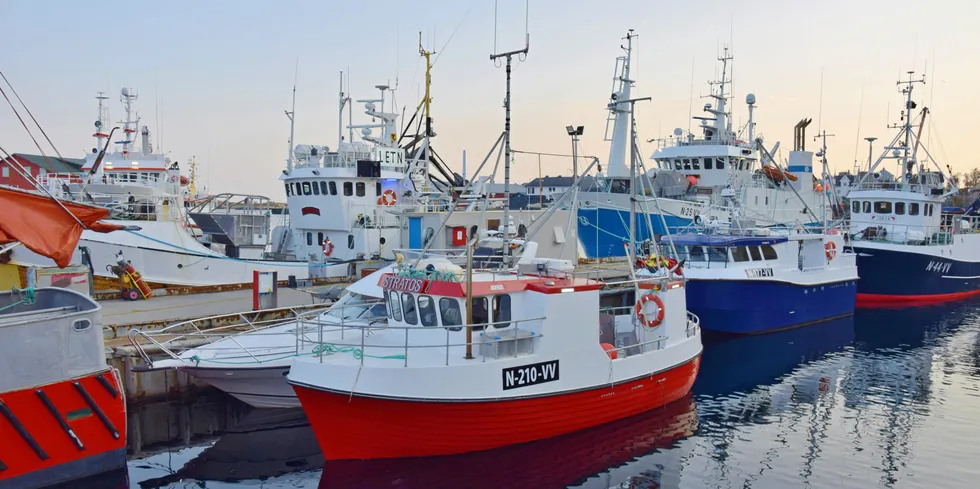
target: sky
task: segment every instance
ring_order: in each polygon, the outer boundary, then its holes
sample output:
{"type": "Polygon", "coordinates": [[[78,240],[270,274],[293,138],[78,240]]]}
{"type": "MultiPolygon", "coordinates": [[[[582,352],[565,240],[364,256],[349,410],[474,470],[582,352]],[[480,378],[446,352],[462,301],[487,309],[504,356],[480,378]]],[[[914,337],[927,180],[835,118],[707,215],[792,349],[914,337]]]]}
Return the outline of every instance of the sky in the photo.
{"type": "MultiPolygon", "coordinates": [[[[806,150],[819,148],[813,136],[826,129],[830,169],[842,171],[867,158],[866,136],[877,136],[876,156],[884,139],[893,137],[902,101],[896,82],[910,70],[925,74],[927,85],[917,85],[914,100],[931,110],[924,134],[933,157],[960,173],[976,165],[967,151],[977,129],[978,98],[973,87],[980,73],[975,47],[980,45],[980,1],[956,0],[926,2],[865,0],[808,2],[778,0],[665,2],[645,0],[594,1],[582,0],[438,0],[350,2],[285,0],[127,2],[108,0],[95,4],[65,0],[0,0],[0,18],[5,28],[0,55],[0,68],[64,157],[81,157],[94,146],[92,125],[97,116],[96,91],[109,93],[111,122],[122,120],[121,87],[136,88],[141,125],[149,125],[155,146],[183,165],[192,157],[198,162],[199,180],[211,192],[257,193],[282,201],[285,193],[277,179],[287,159],[292,91],[296,83],[296,143],[336,146],[339,72],[345,72],[353,99],[376,98],[378,83],[396,86],[396,107],[410,117],[419,101],[425,69],[418,52],[419,36],[435,57],[432,79],[435,150],[458,172],[464,150],[471,174],[504,128],[505,69],[488,58],[491,53],[521,49],[528,31],[531,50],[512,72],[512,146],[515,150],[568,154],[572,146],[565,125],[585,125],[580,153],[606,159],[609,145],[603,140],[615,61],[628,29],[634,29],[633,95],[653,98],[636,106],[637,128],[644,160],[657,148],[647,139],[664,138],[702,112],[709,81],[717,78],[721,50],[728,45],[734,58],[732,112],[736,126],[747,122],[746,94],[755,93],[757,130],[770,148],[778,140],[783,159],[792,148],[794,124],[805,117],[814,119],[807,131],[806,150]]],[[[0,100],[0,146],[10,152],[37,153],[37,148],[6,102],[0,100]]],[[[523,183],[539,176],[538,156],[516,154],[511,179],[523,183]]],[[[541,175],[571,174],[570,159],[545,156],[540,159],[541,175]]],[[[366,123],[362,104],[355,103],[354,123],[366,123]]]]}

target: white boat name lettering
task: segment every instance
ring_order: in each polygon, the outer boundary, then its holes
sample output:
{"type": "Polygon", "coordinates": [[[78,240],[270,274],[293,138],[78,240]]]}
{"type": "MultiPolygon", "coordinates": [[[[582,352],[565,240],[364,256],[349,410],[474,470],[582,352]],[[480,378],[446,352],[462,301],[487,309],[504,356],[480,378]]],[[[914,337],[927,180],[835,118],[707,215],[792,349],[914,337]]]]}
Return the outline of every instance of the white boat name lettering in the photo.
{"type": "Polygon", "coordinates": [[[746,274],[748,278],[774,277],[774,273],[772,268],[756,268],[754,269],[746,269],[746,274]]]}
{"type": "Polygon", "coordinates": [[[930,261],[926,268],[926,271],[931,271],[935,272],[946,273],[950,270],[952,263],[950,262],[934,261],[930,261]]]}
{"type": "Polygon", "coordinates": [[[559,360],[553,360],[551,361],[528,365],[506,368],[502,370],[503,380],[503,389],[506,390],[555,381],[559,379],[559,360]]]}
{"type": "Polygon", "coordinates": [[[396,276],[392,275],[386,276],[382,285],[382,288],[392,290],[402,291],[414,293],[418,293],[422,291],[426,281],[422,279],[396,276]]]}

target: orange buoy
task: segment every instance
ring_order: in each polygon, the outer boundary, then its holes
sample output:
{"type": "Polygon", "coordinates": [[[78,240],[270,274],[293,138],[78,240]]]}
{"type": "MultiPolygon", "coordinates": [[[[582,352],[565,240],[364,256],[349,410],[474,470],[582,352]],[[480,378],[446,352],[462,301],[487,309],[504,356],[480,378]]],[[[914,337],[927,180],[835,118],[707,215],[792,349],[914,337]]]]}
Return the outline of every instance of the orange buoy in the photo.
{"type": "Polygon", "coordinates": [[[606,351],[608,356],[612,359],[616,359],[618,357],[618,353],[614,345],[607,343],[601,343],[602,348],[606,351]]]}

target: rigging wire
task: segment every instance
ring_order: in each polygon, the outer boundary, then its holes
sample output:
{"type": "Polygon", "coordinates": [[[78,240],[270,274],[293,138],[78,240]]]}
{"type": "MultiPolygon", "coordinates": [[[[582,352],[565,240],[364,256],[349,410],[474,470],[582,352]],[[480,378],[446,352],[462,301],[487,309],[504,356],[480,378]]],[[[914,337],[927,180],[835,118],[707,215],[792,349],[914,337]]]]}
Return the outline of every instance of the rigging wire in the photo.
{"type": "Polygon", "coordinates": [[[6,100],[14,113],[34,143],[41,153],[43,158],[48,166],[48,168],[51,172],[56,173],[53,166],[44,150],[43,150],[35,137],[28,127],[23,119],[2,87],[0,87],[0,92],[6,100]]]}
{"type": "MultiPolygon", "coordinates": [[[[12,85],[0,69],[0,75],[7,84],[12,92],[27,112],[44,137],[54,150],[60,159],[64,160],[64,158],[44,130],[32,113],[23,101],[12,85]]],[[[45,154],[45,160],[51,168],[54,172],[53,165],[47,159],[45,154]]]]}
{"type": "Polygon", "coordinates": [[[471,4],[471,6],[452,32],[451,34],[441,49],[437,54],[435,59],[432,62],[432,66],[434,67],[441,55],[446,49],[448,45],[462,24],[466,19],[474,7],[471,4]]]}

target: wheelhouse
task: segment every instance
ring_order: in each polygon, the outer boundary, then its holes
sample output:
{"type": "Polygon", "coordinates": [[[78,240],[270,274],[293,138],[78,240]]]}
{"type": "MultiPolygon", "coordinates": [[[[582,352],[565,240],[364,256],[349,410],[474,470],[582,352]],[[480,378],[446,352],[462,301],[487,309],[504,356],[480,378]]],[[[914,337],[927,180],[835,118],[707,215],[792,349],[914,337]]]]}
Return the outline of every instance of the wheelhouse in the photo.
{"type": "Polygon", "coordinates": [[[780,243],[785,243],[788,239],[784,236],[751,237],[722,235],[679,235],[673,238],[678,254],[685,262],[685,267],[692,268],[709,268],[748,265],[771,264],[777,262],[780,257],[780,243]]]}

